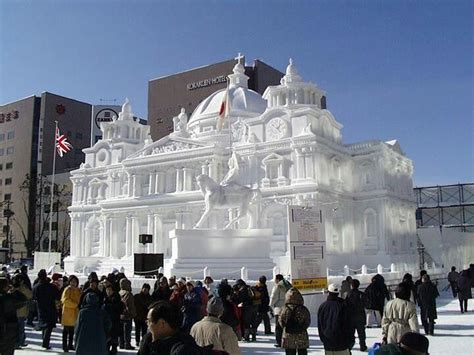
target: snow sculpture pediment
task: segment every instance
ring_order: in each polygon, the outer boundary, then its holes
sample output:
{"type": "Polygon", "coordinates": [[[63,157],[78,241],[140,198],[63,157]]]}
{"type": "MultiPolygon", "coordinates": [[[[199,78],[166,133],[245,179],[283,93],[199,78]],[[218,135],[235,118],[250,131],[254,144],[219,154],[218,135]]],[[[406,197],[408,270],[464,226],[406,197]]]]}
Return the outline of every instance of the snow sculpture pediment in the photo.
{"type": "Polygon", "coordinates": [[[212,147],[213,145],[205,142],[197,141],[192,139],[174,136],[167,136],[145,147],[138,151],[134,154],[129,157],[131,158],[142,157],[161,154],[166,153],[174,152],[183,151],[201,148],[206,147],[212,147]]]}

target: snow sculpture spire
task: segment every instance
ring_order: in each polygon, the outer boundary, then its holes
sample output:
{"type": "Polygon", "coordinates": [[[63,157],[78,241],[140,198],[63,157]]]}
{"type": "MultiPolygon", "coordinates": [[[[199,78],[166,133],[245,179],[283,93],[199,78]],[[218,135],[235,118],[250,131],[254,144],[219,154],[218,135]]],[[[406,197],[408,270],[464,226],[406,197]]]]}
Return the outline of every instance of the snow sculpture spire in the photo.
{"type": "Polygon", "coordinates": [[[120,113],[119,112],[119,116],[118,120],[132,120],[133,122],[133,115],[131,105],[128,98],[126,98],[124,104],[122,105],[122,109],[120,113]]]}
{"type": "Polygon", "coordinates": [[[284,77],[281,80],[281,84],[286,84],[302,82],[302,78],[301,77],[298,73],[298,71],[296,67],[293,62],[292,58],[289,59],[289,64],[286,69],[286,73],[284,77]]]}
{"type": "Polygon", "coordinates": [[[246,58],[240,53],[239,53],[237,57],[234,59],[238,59],[238,63],[234,66],[233,70],[233,74],[229,74],[229,87],[241,87],[248,88],[248,81],[249,77],[245,74],[245,68],[243,64],[242,63],[242,59],[246,58]]]}

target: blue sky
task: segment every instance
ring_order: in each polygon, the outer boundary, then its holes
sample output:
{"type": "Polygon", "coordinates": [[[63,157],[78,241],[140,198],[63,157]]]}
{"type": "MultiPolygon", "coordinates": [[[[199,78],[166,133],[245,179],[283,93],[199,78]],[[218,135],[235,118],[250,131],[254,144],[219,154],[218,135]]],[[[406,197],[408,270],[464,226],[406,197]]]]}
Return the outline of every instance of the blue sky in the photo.
{"type": "Polygon", "coordinates": [[[248,63],[257,58],[281,70],[285,69],[289,57],[293,58],[304,79],[315,83],[327,92],[328,108],[343,125],[343,136],[346,143],[375,139],[387,140],[398,139],[404,151],[415,162],[414,184],[420,186],[474,181],[473,67],[474,59],[473,1],[337,1],[49,1],[0,0],[0,104],[47,91],[95,104],[102,99],[116,99],[120,102],[128,96],[137,115],[147,117],[148,80],[192,68],[232,58],[239,52],[245,54],[248,63]]]}

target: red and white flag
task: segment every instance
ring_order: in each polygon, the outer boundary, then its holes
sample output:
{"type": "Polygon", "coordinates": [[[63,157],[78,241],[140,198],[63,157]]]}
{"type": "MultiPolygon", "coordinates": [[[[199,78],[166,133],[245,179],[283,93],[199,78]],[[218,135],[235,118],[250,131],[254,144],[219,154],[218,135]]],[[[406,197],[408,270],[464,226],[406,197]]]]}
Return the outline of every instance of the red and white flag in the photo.
{"type": "Polygon", "coordinates": [[[224,125],[225,121],[229,114],[230,110],[230,103],[229,86],[227,85],[226,89],[221,105],[219,112],[219,117],[217,120],[217,131],[221,131],[224,125]]]}
{"type": "Polygon", "coordinates": [[[55,139],[57,152],[60,157],[63,157],[63,153],[64,154],[68,152],[72,149],[72,145],[68,142],[67,143],[67,138],[64,134],[62,135],[60,134],[59,129],[60,128],[56,128],[56,137],[55,139]]]}

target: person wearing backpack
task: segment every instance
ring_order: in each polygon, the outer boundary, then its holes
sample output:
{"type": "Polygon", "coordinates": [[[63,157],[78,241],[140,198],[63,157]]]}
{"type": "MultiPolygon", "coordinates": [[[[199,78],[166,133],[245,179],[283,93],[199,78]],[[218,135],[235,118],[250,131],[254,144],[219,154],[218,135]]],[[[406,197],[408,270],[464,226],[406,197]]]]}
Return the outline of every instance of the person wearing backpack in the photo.
{"type": "Polygon", "coordinates": [[[327,354],[350,355],[350,349],[354,343],[354,334],[350,324],[350,319],[346,305],[343,299],[339,297],[339,286],[335,284],[330,284],[328,287],[328,296],[326,301],[319,306],[318,315],[318,334],[324,346],[325,352],[327,354]]]}
{"type": "Polygon", "coordinates": [[[310,312],[304,305],[304,301],[300,292],[295,288],[290,288],[285,295],[285,304],[281,310],[279,318],[279,325],[283,328],[282,339],[282,348],[284,348],[286,354],[295,355],[306,355],[309,347],[309,338],[307,330],[311,322],[310,312]]]}
{"type": "Polygon", "coordinates": [[[273,310],[275,317],[275,334],[276,342],[275,347],[281,347],[281,345],[283,330],[279,322],[279,318],[281,310],[285,303],[285,299],[286,293],[291,287],[290,283],[284,279],[283,275],[277,274],[274,279],[275,285],[272,290],[270,301],[270,306],[273,310]]]}

